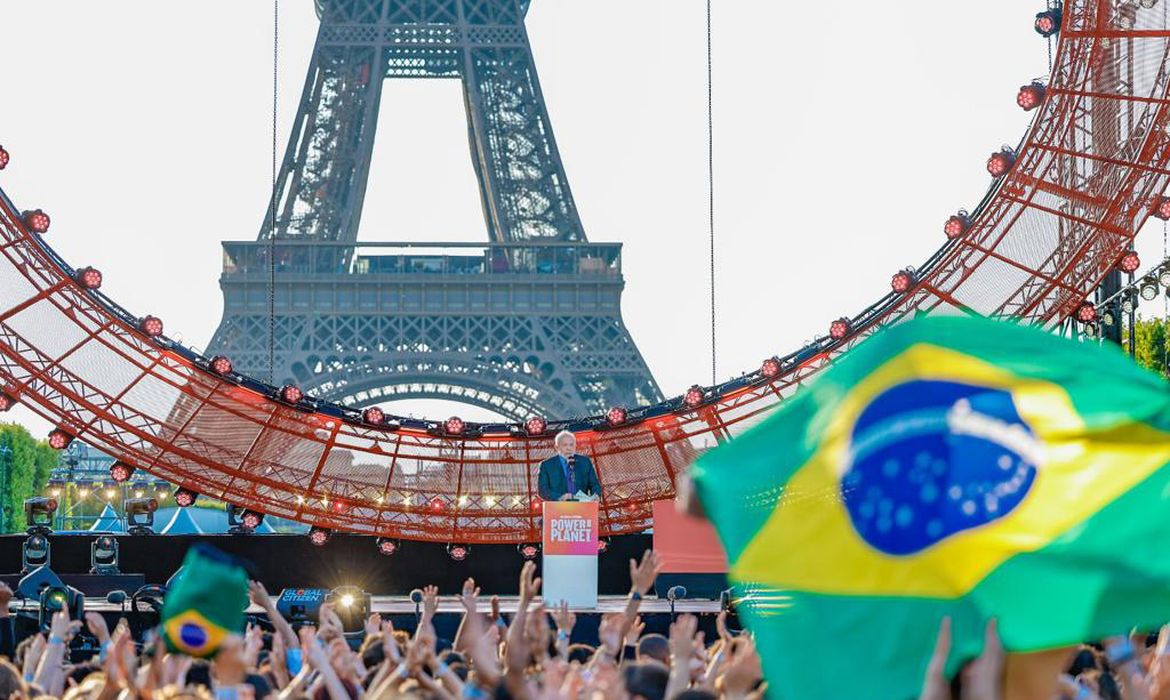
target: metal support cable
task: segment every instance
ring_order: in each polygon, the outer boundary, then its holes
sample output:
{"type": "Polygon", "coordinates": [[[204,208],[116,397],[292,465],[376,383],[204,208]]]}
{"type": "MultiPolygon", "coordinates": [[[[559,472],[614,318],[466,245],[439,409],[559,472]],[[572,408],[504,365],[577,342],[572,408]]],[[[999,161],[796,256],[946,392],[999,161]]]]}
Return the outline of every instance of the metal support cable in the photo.
{"type": "Polygon", "coordinates": [[[279,0],[274,0],[273,13],[272,132],[271,157],[271,177],[269,249],[268,328],[268,378],[269,384],[275,383],[275,251],[277,157],[278,83],[279,19],[279,0]]]}
{"type": "Polygon", "coordinates": [[[715,240],[715,218],[713,144],[713,86],[712,53],[712,0],[707,0],[706,5],[707,76],[707,111],[708,165],[709,263],[711,329],[711,381],[713,386],[717,384],[716,345],[715,240]]]}

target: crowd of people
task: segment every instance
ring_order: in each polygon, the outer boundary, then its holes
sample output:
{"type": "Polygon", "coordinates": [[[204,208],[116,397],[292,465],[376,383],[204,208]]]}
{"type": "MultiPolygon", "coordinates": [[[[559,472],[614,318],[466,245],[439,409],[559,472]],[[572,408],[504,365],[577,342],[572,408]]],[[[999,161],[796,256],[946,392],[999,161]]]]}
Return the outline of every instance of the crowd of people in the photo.
{"type": "MultiPolygon", "coordinates": [[[[534,562],[526,562],[520,572],[518,610],[507,620],[495,595],[485,601],[473,579],[466,580],[458,599],[465,611],[453,640],[439,639],[434,622],[440,596],[434,585],[423,589],[422,613],[412,631],[399,629],[376,613],[365,619],[363,631],[347,632],[336,609],[328,603],[321,608],[318,622],[295,629],[281,614],[262,584],[250,583],[250,598],[265,614],[241,634],[226,637],[211,660],[168,652],[162,636],[153,633],[137,641],[124,618],[110,631],[102,615],[91,612],[74,621],[64,609],[53,615],[48,630],[16,642],[8,610],[12,591],[0,584],[0,663],[0,698],[63,698],[67,700],[123,700],[149,697],[170,700],[347,700],[387,698],[418,700],[761,700],[769,695],[752,635],[728,630],[726,611],[716,621],[717,638],[706,639],[693,615],[679,615],[667,635],[645,634],[638,607],[660,571],[657,555],[647,551],[640,561],[630,560],[631,591],[625,611],[601,616],[597,647],[573,641],[577,616],[564,605],[549,611],[537,598],[541,585],[534,562]],[[83,629],[97,641],[100,651],[88,660],[71,660],[70,643],[83,629]]],[[[1054,684],[1055,697],[1065,700],[1170,700],[1170,625],[1158,636],[1134,635],[1079,649],[1054,684]]],[[[1005,655],[991,624],[983,654],[951,679],[943,673],[949,648],[949,624],[943,622],[934,656],[927,667],[920,700],[997,700],[1013,695],[1004,689],[1005,655]]],[[[826,697],[832,697],[832,678],[826,678],[826,697]]]]}

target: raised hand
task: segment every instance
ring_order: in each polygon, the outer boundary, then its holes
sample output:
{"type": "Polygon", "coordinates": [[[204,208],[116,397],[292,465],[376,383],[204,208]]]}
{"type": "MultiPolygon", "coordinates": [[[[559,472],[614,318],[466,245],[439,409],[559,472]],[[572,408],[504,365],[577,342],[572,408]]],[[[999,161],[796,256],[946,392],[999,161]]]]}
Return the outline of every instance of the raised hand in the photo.
{"type": "Polygon", "coordinates": [[[630,574],[632,591],[644,596],[653,586],[655,580],[661,568],[661,564],[658,555],[652,550],[647,550],[643,555],[641,561],[637,563],[634,559],[630,559],[630,574]]]}
{"type": "Polygon", "coordinates": [[[107,624],[104,618],[101,614],[94,612],[85,613],[85,623],[88,630],[97,640],[100,644],[104,644],[110,640],[110,635],[107,624]]]}
{"type": "Polygon", "coordinates": [[[682,664],[687,665],[694,653],[694,643],[697,626],[697,619],[694,615],[685,614],[679,616],[670,628],[669,643],[672,665],[682,664]]]}
{"type": "MultiPolygon", "coordinates": [[[[480,588],[476,586],[474,578],[468,578],[463,585],[460,600],[468,615],[476,614],[477,610],[478,598],[480,594],[480,588]]],[[[498,606],[498,599],[494,605],[498,606]]]]}
{"type": "Polygon", "coordinates": [[[758,654],[751,639],[745,636],[737,639],[725,672],[721,679],[724,696],[728,700],[747,697],[762,677],[761,662],[758,654]]]}
{"type": "Polygon", "coordinates": [[[434,585],[429,585],[422,589],[423,595],[423,614],[422,616],[424,620],[429,620],[433,617],[437,610],[438,604],[438,587],[434,585]]]}
{"type": "Polygon", "coordinates": [[[338,616],[331,603],[324,603],[319,609],[319,629],[317,633],[324,640],[328,641],[335,637],[343,635],[343,626],[339,616],[338,616]]]}
{"type": "Polygon", "coordinates": [[[645,623],[642,621],[641,616],[636,616],[628,628],[625,636],[624,643],[627,646],[636,646],[645,628],[645,623]]]}
{"type": "Polygon", "coordinates": [[[393,623],[388,619],[383,622],[382,629],[382,639],[383,649],[385,657],[395,664],[401,663],[402,659],[398,643],[395,637],[393,623]]]}
{"type": "Polygon", "coordinates": [[[945,666],[951,647],[951,621],[949,616],[943,618],[940,625],[935,647],[927,667],[919,700],[950,700],[950,692],[949,683],[945,675],[945,666]]]}
{"type": "Polygon", "coordinates": [[[253,604],[254,603],[267,611],[273,608],[274,604],[269,594],[263,584],[257,581],[248,581],[249,597],[253,604]]]}
{"type": "Polygon", "coordinates": [[[576,623],[576,615],[569,608],[567,601],[562,601],[556,610],[553,614],[553,619],[558,631],[562,633],[566,636],[570,635],[576,623]]]}
{"type": "Polygon", "coordinates": [[[369,637],[379,633],[381,629],[382,619],[380,613],[373,613],[366,618],[364,625],[364,631],[365,637],[369,637]]]}
{"type": "Polygon", "coordinates": [[[1002,692],[1005,656],[1003,647],[998,635],[996,619],[992,618],[985,628],[984,648],[980,656],[963,668],[963,700],[999,700],[1002,696],[1002,692]]]}
{"type": "Polygon", "coordinates": [[[622,636],[621,631],[624,620],[624,615],[617,613],[608,613],[603,616],[600,622],[598,635],[601,645],[609,656],[614,657],[621,651],[622,636]]]}
{"type": "Polygon", "coordinates": [[[716,622],[716,628],[719,638],[726,644],[730,643],[732,636],[727,626],[728,611],[724,610],[717,615],[716,622]]]}
{"type": "Polygon", "coordinates": [[[536,564],[532,561],[526,561],[522,567],[520,578],[520,606],[525,608],[539,591],[541,583],[541,579],[536,576],[536,564]]]}

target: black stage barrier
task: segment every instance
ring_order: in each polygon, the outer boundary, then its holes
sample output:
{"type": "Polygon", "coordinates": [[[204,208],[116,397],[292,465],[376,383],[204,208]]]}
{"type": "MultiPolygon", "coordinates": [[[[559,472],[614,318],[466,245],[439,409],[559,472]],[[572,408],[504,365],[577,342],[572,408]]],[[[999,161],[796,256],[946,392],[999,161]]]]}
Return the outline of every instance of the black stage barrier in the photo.
{"type": "MultiPolygon", "coordinates": [[[[325,546],[314,546],[305,535],[176,535],[118,536],[120,572],[143,575],[147,583],[163,584],[178,570],[190,545],[202,541],[251,562],[253,576],[263,582],[274,596],[283,588],[333,588],[344,585],[355,585],[374,595],[404,595],[427,584],[436,584],[444,595],[457,594],[466,578],[473,576],[485,595],[514,595],[518,593],[518,573],[524,561],[514,545],[471,545],[469,556],[460,563],[449,558],[444,544],[403,541],[400,550],[390,557],[380,554],[375,545],[375,538],[336,533],[325,546]]],[[[630,590],[629,559],[638,558],[653,544],[650,534],[613,537],[607,550],[599,556],[599,595],[624,595],[630,590]]],[[[50,535],[52,570],[60,575],[88,573],[90,566],[91,535],[50,535]]],[[[0,574],[11,574],[20,571],[22,535],[0,536],[0,574]]]]}

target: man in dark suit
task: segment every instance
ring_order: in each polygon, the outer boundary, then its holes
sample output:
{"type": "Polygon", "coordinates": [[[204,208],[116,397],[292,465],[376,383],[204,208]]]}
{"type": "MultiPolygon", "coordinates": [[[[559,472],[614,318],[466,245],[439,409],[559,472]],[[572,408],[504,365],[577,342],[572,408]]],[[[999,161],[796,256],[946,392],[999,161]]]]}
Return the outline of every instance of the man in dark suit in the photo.
{"type": "Polygon", "coordinates": [[[602,489],[593,465],[587,457],[575,453],[576,443],[575,437],[571,432],[561,431],[555,438],[554,442],[557,453],[540,464],[538,483],[539,496],[546,501],[571,500],[578,491],[600,498],[602,489]]]}

